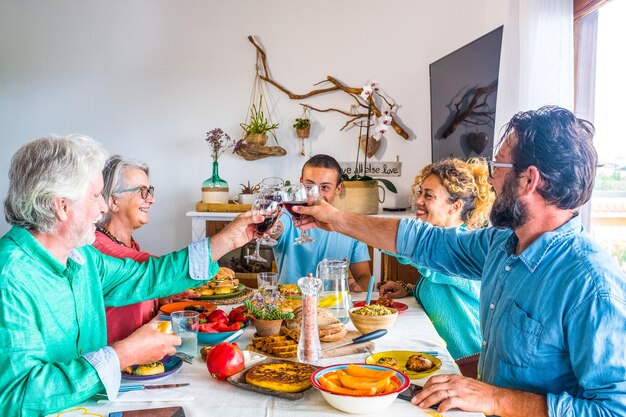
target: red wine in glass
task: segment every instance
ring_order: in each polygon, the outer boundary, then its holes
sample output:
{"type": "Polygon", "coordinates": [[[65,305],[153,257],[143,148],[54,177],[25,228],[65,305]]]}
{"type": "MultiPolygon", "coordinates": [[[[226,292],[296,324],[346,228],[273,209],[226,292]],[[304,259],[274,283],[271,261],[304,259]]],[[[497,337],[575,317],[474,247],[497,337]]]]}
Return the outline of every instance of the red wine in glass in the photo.
{"type": "Polygon", "coordinates": [[[302,218],[302,214],[294,212],[293,209],[294,206],[307,206],[307,201],[283,201],[283,205],[289,212],[295,220],[299,220],[302,218]]]}
{"type": "Polygon", "coordinates": [[[254,227],[257,232],[261,234],[265,234],[268,230],[272,228],[277,219],[280,212],[280,210],[276,210],[276,211],[273,215],[266,214],[263,222],[255,224],[254,227]]]}
{"type": "MultiPolygon", "coordinates": [[[[276,200],[259,197],[254,203],[252,209],[253,214],[264,216],[264,221],[253,226],[258,233],[264,236],[268,230],[272,227],[278,218],[281,210],[280,205],[276,200]]],[[[250,255],[246,255],[244,258],[256,262],[267,262],[267,260],[260,256],[259,250],[262,238],[260,237],[256,239],[256,245],[254,253],[250,255]]]]}
{"type": "MultiPolygon", "coordinates": [[[[320,196],[319,191],[319,187],[316,185],[306,185],[302,183],[286,186],[282,190],[283,205],[291,214],[295,221],[300,221],[302,218],[302,214],[293,212],[293,208],[296,206],[307,206],[309,201],[318,200],[320,196]]],[[[307,234],[306,230],[302,230],[299,237],[294,240],[294,245],[304,244],[314,242],[315,240],[307,234]]]]}

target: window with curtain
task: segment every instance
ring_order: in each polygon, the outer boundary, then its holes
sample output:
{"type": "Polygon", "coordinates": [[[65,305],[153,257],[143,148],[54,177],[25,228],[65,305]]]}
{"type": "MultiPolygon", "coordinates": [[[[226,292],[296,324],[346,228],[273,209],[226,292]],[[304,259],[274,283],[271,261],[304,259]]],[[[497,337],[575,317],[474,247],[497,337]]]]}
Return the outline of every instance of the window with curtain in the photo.
{"type": "Polygon", "coordinates": [[[576,114],[593,122],[596,128],[595,144],[601,166],[598,171],[587,220],[590,232],[618,261],[626,272],[626,136],[624,132],[625,107],[622,101],[626,99],[626,83],[623,65],[623,43],[626,38],[626,1],[588,1],[575,1],[576,81],[576,114]]]}

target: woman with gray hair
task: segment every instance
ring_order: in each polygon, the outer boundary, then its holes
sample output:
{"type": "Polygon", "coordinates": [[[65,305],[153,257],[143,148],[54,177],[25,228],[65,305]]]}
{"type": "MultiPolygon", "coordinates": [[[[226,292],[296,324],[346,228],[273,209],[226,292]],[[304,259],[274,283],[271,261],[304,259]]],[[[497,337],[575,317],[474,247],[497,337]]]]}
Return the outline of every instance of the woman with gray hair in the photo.
{"type": "MultiPolygon", "coordinates": [[[[150,183],[148,166],[144,162],[123,159],[119,154],[107,159],[103,172],[104,187],[102,193],[109,210],[97,224],[96,239],[92,245],[104,254],[118,258],[129,258],[139,262],[146,262],[152,255],[141,250],[139,245],[132,236],[133,232],[149,222],[149,210],[154,201],[154,188],[150,183]]],[[[170,298],[156,299],[119,307],[106,307],[107,336],[108,344],[124,339],[141,326],[149,322],[157,313],[160,305],[170,302],[174,299],[199,297],[194,293],[189,291],[170,298]]]]}

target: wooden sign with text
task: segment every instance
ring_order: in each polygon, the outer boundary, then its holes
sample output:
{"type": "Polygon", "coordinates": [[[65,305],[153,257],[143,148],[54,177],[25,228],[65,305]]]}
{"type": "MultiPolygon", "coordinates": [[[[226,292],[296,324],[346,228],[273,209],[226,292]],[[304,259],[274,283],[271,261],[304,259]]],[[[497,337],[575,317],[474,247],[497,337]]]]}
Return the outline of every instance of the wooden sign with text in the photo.
{"type": "Polygon", "coordinates": [[[397,177],[401,176],[401,162],[393,161],[384,162],[384,161],[379,162],[373,161],[374,162],[367,161],[367,165],[365,168],[362,162],[359,163],[358,168],[356,167],[354,162],[339,162],[343,174],[350,176],[357,174],[361,175],[365,175],[373,177],[397,177]]]}

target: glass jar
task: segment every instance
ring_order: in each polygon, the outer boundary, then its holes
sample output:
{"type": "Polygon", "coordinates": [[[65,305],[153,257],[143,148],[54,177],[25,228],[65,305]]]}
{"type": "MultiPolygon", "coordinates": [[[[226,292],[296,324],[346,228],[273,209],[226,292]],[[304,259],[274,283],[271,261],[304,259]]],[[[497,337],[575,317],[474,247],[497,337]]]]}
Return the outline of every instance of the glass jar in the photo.
{"type": "Polygon", "coordinates": [[[229,188],[228,183],[219,176],[219,166],[217,160],[214,160],[212,167],[212,176],[203,182],[202,187],[202,203],[227,204],[229,201],[229,188]]]}
{"type": "Polygon", "coordinates": [[[302,293],[302,321],[300,337],[298,345],[297,356],[300,362],[312,364],[318,362],[321,356],[321,350],[317,319],[317,305],[319,292],[322,286],[321,280],[309,274],[309,276],[298,279],[298,284],[302,293]]]}

